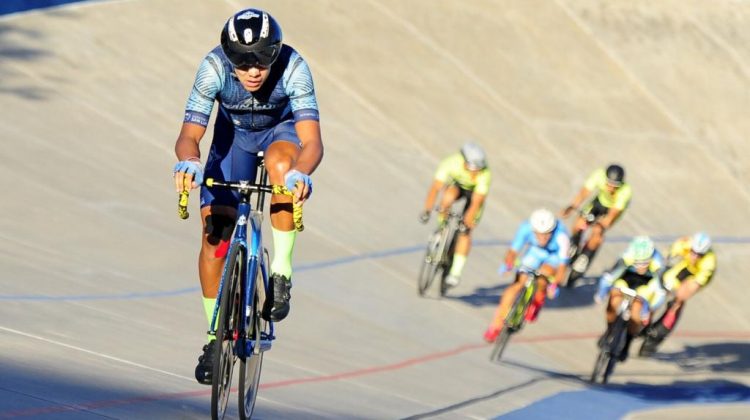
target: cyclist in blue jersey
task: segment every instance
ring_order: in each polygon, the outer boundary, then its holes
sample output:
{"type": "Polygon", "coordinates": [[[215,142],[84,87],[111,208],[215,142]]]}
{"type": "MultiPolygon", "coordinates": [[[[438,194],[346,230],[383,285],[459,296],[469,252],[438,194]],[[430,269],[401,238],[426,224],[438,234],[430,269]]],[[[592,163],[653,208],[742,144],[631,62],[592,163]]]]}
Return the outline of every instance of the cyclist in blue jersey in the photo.
{"type": "MultiPolygon", "coordinates": [[[[178,161],[173,172],[177,191],[201,187],[200,200],[203,233],[198,265],[205,312],[210,323],[212,317],[222,270],[235,220],[239,193],[223,190],[215,191],[201,185],[204,177],[226,180],[255,179],[257,152],[263,152],[270,183],[286,187],[280,193],[272,195],[270,208],[274,253],[270,268],[272,285],[263,310],[264,319],[279,321],[288,315],[292,272],[291,258],[296,236],[292,212],[294,203],[302,204],[312,193],[312,182],[310,176],[322,160],[323,152],[318,109],[312,77],[308,65],[296,50],[282,42],[282,29],[271,15],[259,9],[245,9],[230,17],[222,29],[220,44],[208,53],[200,64],[186,107],[183,124],[175,146],[178,161]],[[218,103],[212,142],[204,166],[198,144],[205,134],[214,103],[218,103]]],[[[195,372],[197,381],[210,385],[214,357],[211,342],[215,337],[209,336],[195,372]]]]}
{"type": "MultiPolygon", "coordinates": [[[[545,295],[551,299],[555,298],[559,292],[558,285],[562,281],[568,261],[568,254],[570,243],[570,239],[564,224],[550,211],[546,209],[536,209],[531,215],[529,219],[523,222],[519,228],[499,270],[501,274],[513,270],[518,260],[520,266],[539,271],[544,276],[539,279],[539,287],[526,316],[529,321],[534,321],[545,301],[545,295]],[[551,285],[546,278],[553,278],[551,285]]],[[[494,342],[502,327],[503,322],[511,306],[526,280],[526,273],[517,272],[515,281],[507,287],[500,299],[494,318],[483,336],[487,342],[494,342]]]]}

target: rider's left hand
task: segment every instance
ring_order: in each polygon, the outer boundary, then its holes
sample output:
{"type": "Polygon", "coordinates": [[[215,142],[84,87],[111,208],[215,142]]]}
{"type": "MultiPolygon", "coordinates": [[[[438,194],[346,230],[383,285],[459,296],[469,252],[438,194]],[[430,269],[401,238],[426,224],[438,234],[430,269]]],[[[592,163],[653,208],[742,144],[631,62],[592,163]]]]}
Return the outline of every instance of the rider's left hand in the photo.
{"type": "Polygon", "coordinates": [[[302,203],[312,194],[312,182],[310,176],[295,169],[292,169],[286,173],[284,179],[286,188],[293,193],[298,203],[302,203]]]}

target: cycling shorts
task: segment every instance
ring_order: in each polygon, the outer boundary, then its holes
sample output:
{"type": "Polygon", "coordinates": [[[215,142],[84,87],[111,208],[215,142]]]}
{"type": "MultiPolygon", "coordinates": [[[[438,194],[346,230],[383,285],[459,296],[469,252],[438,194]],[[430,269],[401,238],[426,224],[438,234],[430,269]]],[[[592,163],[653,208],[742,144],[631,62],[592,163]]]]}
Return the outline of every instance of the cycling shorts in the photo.
{"type": "MultiPolygon", "coordinates": [[[[293,119],[282,122],[276,126],[262,131],[251,131],[236,129],[230,121],[219,112],[214,129],[214,134],[205,168],[204,178],[212,178],[221,181],[255,180],[257,168],[257,153],[265,150],[272,144],[279,141],[285,141],[290,142],[301,148],[301,142],[295,129],[293,119]]],[[[201,186],[201,207],[218,205],[236,207],[239,201],[239,193],[228,189],[212,189],[201,186]]]]}
{"type": "Polygon", "coordinates": [[[684,280],[692,278],[702,287],[708,285],[713,277],[713,275],[706,277],[702,276],[698,277],[691,272],[689,270],[686,262],[682,261],[665,271],[663,278],[664,285],[668,290],[676,291],[684,280]]]}
{"type": "MultiPolygon", "coordinates": [[[[455,183],[450,185],[453,187],[458,188],[459,192],[456,201],[463,199],[465,199],[461,213],[464,216],[471,204],[473,194],[473,190],[466,189],[462,188],[459,184],[455,183]]],[[[474,219],[475,223],[478,223],[481,218],[483,211],[483,204],[478,211],[474,219]]]]}
{"type": "Polygon", "coordinates": [[[582,209],[582,213],[586,215],[591,214],[595,220],[606,215],[610,209],[602,204],[597,197],[590,202],[582,209]]]}

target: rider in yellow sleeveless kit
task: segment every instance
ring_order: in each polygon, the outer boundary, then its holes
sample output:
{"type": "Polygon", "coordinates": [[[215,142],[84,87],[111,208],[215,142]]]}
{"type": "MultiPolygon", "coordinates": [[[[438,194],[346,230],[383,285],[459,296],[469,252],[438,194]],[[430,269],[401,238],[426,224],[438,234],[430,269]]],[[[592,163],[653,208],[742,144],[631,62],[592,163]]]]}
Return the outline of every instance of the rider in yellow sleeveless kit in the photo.
{"type": "Polygon", "coordinates": [[[461,197],[466,200],[464,204],[462,226],[457,237],[452,265],[445,282],[452,287],[458,284],[471,247],[471,233],[480,220],[484,203],[489,190],[491,175],[484,150],[477,144],[469,142],[463,145],[460,152],[449,156],[441,161],[435,174],[434,179],[424,204],[424,210],[420,215],[419,220],[426,224],[439,194],[442,190],[442,196],[439,207],[439,222],[443,222],[452,204],[461,197]]]}
{"type": "Polygon", "coordinates": [[[687,301],[699,291],[709,284],[713,277],[717,266],[717,259],[712,247],[712,241],[706,233],[700,232],[693,235],[680,238],[675,241],[670,248],[668,259],[668,266],[662,278],[662,285],[673,294],[674,298],[660,319],[652,324],[646,331],[647,338],[640,350],[640,356],[649,356],[654,353],[659,345],[674,329],[687,301]]]}
{"type": "Polygon", "coordinates": [[[585,201],[592,193],[596,193],[595,198],[586,204],[582,209],[583,214],[576,219],[572,232],[571,241],[573,245],[578,244],[581,236],[588,223],[585,215],[590,215],[595,218],[590,237],[576,262],[572,262],[572,269],[581,273],[585,272],[594,256],[604,239],[604,232],[614,224],[626,209],[632,196],[632,190],[630,185],[624,181],[625,175],[624,169],[620,165],[612,164],[605,168],[601,168],[594,171],[589,175],[582,188],[574,198],[570,205],[561,212],[562,217],[567,217],[574,211],[580,208],[585,201]]]}

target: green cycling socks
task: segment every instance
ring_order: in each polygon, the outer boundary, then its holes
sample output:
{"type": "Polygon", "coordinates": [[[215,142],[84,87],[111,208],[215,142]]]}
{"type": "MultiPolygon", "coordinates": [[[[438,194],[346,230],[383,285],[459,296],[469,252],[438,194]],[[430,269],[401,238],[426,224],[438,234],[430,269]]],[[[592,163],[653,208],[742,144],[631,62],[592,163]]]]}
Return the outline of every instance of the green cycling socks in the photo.
{"type": "MultiPolygon", "coordinates": [[[[216,303],[217,298],[209,298],[203,297],[203,302],[205,314],[208,322],[209,328],[210,330],[210,325],[212,320],[214,308],[216,303]]],[[[207,336],[209,343],[215,339],[215,335],[208,334],[207,336]]],[[[218,321],[218,314],[217,316],[217,323],[218,321]]]]}
{"type": "Polygon", "coordinates": [[[272,273],[280,274],[291,280],[292,270],[292,254],[297,232],[296,230],[286,231],[281,231],[272,227],[272,231],[274,244],[274,255],[270,269],[272,273]]]}
{"type": "Polygon", "coordinates": [[[462,271],[467,259],[466,255],[455,254],[453,258],[453,262],[449,273],[451,276],[460,277],[462,273],[462,271]]]}

